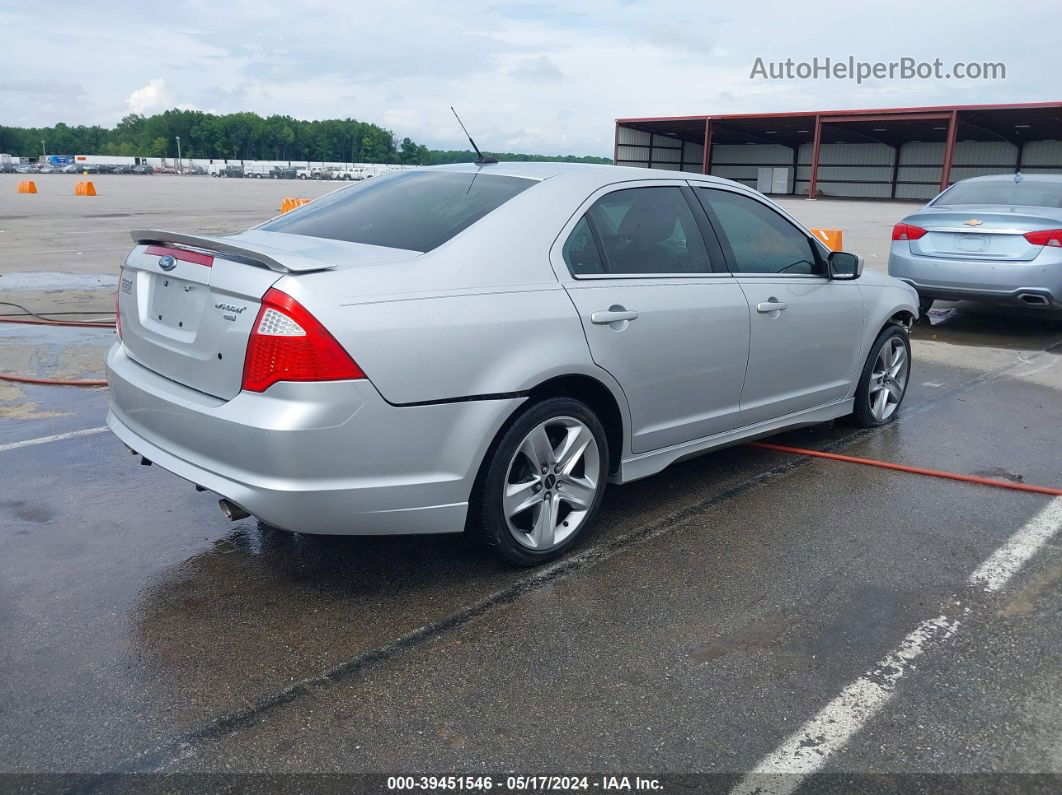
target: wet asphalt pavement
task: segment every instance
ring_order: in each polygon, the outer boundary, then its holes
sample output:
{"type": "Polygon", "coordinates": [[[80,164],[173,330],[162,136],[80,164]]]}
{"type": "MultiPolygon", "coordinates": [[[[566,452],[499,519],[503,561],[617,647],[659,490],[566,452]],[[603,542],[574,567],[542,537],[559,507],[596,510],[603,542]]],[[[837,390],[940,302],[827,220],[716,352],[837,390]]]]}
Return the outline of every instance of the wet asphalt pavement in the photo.
{"type": "MultiPolygon", "coordinates": [[[[954,642],[932,652],[897,687],[896,697],[826,764],[825,771],[876,775],[883,789],[911,782],[890,775],[918,773],[1059,773],[1062,769],[1062,552],[1055,537],[1002,592],[988,595],[966,583],[971,571],[1049,502],[1047,497],[740,447],[678,465],[654,478],[610,490],[595,532],[570,560],[548,570],[509,569],[461,537],[329,538],[286,534],[249,521],[226,523],[212,497],[156,467],[141,467],[110,434],[104,433],[0,452],[4,486],[0,506],[0,766],[3,772],[211,771],[541,772],[722,773],[736,780],[921,622],[940,613],[959,612],[965,626],[954,642]]],[[[872,433],[833,423],[782,435],[771,441],[1039,485],[1062,486],[1062,321],[961,307],[934,310],[931,323],[916,328],[913,380],[901,420],[872,433]]],[[[102,424],[107,393],[28,386],[22,396],[43,416],[0,420],[0,445],[102,424]]],[[[1026,777],[1007,782],[1030,791],[1058,781],[1026,777]]]]}
{"type": "MultiPolygon", "coordinates": [[[[817,788],[901,791],[935,783],[957,792],[1062,790],[1062,541],[1053,534],[998,592],[970,584],[971,573],[1051,503],[1049,497],[742,447],[710,454],[643,481],[610,489],[594,532],[573,555],[551,568],[511,570],[462,537],[338,538],[292,535],[247,521],[227,523],[212,496],[157,468],[140,466],[107,431],[24,447],[19,442],[102,426],[107,391],[0,384],[0,789],[55,789],[70,781],[6,778],[3,773],[176,772],[589,773],[651,776],[703,772],[718,778],[669,781],[668,791],[726,790],[862,677],[879,684],[900,669],[880,665],[920,623],[944,615],[959,626],[953,637],[934,641],[901,674],[889,699],[870,712],[864,703],[800,743],[823,760],[817,788]],[[831,749],[831,738],[848,720],[859,729],[831,749]]],[[[782,435],[770,441],[1021,483],[1062,487],[1062,318],[941,303],[915,331],[913,381],[899,422],[870,433],[835,422],[782,435]]],[[[131,225],[231,232],[269,217],[283,195],[319,194],[332,186],[309,183],[117,177],[99,180],[99,201],[74,200],[62,178],[41,181],[42,195],[28,198],[0,190],[0,299],[65,311],[105,312],[131,225]]],[[[0,372],[97,379],[111,331],[0,325],[0,372]]],[[[784,206],[809,225],[845,228],[846,247],[866,254],[868,267],[884,271],[888,226],[909,208],[872,202],[782,200],[784,206]]]]}

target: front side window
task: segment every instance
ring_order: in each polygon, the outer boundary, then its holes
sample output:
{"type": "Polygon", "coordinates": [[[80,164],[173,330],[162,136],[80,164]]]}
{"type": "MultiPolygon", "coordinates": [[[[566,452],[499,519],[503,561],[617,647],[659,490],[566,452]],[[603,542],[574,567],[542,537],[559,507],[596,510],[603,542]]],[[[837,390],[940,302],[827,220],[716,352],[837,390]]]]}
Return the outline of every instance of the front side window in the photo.
{"type": "Polygon", "coordinates": [[[434,249],[523,191],[536,184],[536,180],[474,172],[436,171],[425,170],[403,172],[389,177],[372,179],[357,186],[323,197],[288,215],[282,216],[260,227],[265,230],[425,252],[434,249]]]}
{"type": "Polygon", "coordinates": [[[695,274],[712,272],[708,252],[692,211],[680,187],[646,187],[619,190],[605,195],[592,206],[588,213],[600,238],[604,250],[606,271],[615,274],[695,274]]]}
{"type": "Polygon", "coordinates": [[[697,196],[715,215],[722,228],[718,230],[729,244],[733,261],[732,266],[735,272],[754,274],[817,274],[822,272],[810,239],[786,219],[759,201],[733,192],[706,188],[697,188],[697,196]]]}

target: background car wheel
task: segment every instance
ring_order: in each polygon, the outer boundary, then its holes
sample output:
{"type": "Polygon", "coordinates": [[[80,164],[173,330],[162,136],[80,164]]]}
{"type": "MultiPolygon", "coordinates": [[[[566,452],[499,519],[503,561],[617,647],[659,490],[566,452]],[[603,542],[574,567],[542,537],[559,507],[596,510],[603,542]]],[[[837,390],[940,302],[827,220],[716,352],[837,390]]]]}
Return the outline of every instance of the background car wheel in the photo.
{"type": "Polygon", "coordinates": [[[853,417],[857,425],[864,428],[881,426],[895,419],[905,396],[910,376],[911,353],[908,333],[903,327],[891,324],[876,337],[864,367],[856,390],[853,417]]]}
{"type": "Polygon", "coordinates": [[[472,507],[471,521],[483,539],[508,562],[523,566],[537,565],[560,557],[584,536],[600,505],[604,493],[608,469],[608,449],[604,428],[595,414],[582,402],[569,398],[556,397],[543,400],[524,411],[502,435],[485,461],[472,507]]]}
{"type": "Polygon", "coordinates": [[[919,302],[920,318],[924,318],[932,307],[935,299],[919,296],[919,302]]]}

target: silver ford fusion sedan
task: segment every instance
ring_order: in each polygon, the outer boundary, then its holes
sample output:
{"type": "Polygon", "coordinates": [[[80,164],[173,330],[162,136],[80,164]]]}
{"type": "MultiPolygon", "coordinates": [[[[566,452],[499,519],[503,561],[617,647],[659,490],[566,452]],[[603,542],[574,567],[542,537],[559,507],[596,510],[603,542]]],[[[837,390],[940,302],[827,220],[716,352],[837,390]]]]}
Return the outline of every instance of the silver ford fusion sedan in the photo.
{"type": "Polygon", "coordinates": [[[1062,175],[1014,175],[981,176],[956,183],[932,200],[928,205],[893,227],[888,273],[912,285],[919,292],[921,311],[928,311],[935,299],[983,301],[1014,304],[1043,309],[1062,310],[1062,175]]]}
{"type": "Polygon", "coordinates": [[[211,237],[164,231],[139,231],[122,270],[119,293],[120,341],[109,351],[110,429],[137,454],[218,495],[229,518],[252,516],[287,531],[345,534],[476,532],[512,563],[530,565],[557,557],[585,536],[607,485],[642,478],[699,453],[790,428],[850,415],[862,426],[884,425],[895,417],[910,379],[908,329],[918,313],[914,290],[891,277],[863,271],[859,256],[823,249],[802,226],[761,195],[731,181],[679,172],[553,163],[500,163],[409,170],[342,189],[239,235],[211,237]]]}

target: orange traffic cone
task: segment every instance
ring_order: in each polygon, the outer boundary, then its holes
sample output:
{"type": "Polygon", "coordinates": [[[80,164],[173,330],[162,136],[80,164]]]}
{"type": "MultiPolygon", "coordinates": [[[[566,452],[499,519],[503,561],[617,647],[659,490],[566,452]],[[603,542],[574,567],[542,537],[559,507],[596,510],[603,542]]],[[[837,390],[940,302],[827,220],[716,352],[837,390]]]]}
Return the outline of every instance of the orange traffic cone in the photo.
{"type": "Polygon", "coordinates": [[[38,191],[34,180],[19,180],[17,189],[18,193],[36,194],[38,191]]]}
{"type": "Polygon", "coordinates": [[[92,181],[79,181],[75,183],[74,196],[96,196],[97,194],[92,181]]]}
{"type": "Polygon", "coordinates": [[[282,201],[279,212],[283,214],[306,204],[311,200],[307,198],[289,197],[285,197],[282,201]]]}

